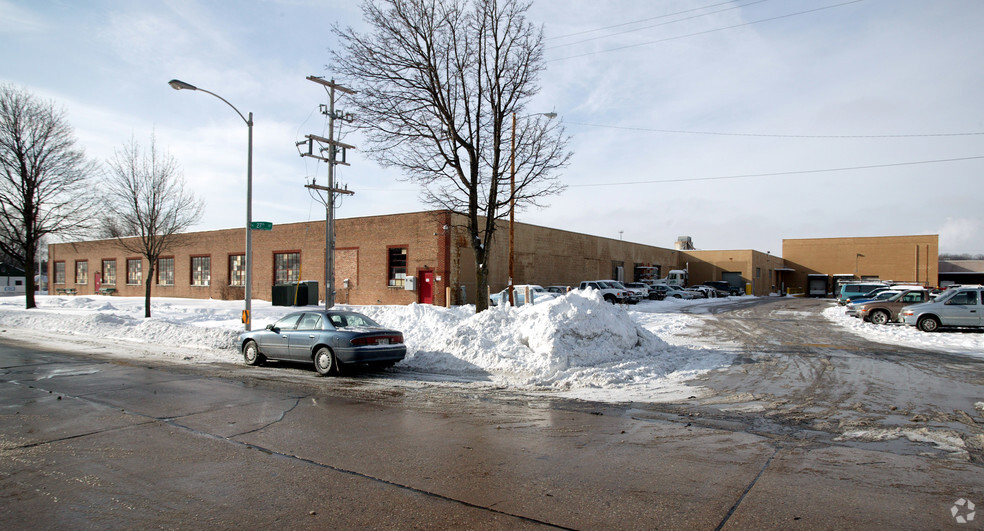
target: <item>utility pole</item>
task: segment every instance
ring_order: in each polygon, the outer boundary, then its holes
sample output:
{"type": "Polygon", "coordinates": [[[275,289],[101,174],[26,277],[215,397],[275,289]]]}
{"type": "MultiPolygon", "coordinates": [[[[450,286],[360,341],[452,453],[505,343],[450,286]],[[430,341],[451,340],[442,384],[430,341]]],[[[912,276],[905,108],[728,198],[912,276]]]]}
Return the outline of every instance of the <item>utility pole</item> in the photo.
{"type": "Polygon", "coordinates": [[[351,195],[355,192],[335,187],[334,168],[335,164],[349,165],[346,161],[346,150],[356,147],[334,140],[334,119],[340,119],[352,122],[353,116],[335,112],[336,90],[345,94],[356,94],[352,90],[315,76],[308,76],[306,79],[323,85],[329,94],[329,104],[327,110],[322,104],[322,113],[328,116],[329,124],[328,139],[315,135],[305,135],[306,140],[297,142],[297,146],[307,145],[307,151],[299,152],[302,157],[311,157],[328,163],[328,186],[319,186],[313,181],[304,187],[317,191],[326,207],[325,265],[324,280],[326,293],[325,306],[326,311],[334,305],[335,296],[334,275],[334,256],[335,246],[334,223],[334,208],[335,194],[351,195]],[[326,192],[325,197],[321,196],[320,192],[326,192]],[[315,152],[315,142],[319,146],[315,152]],[[341,160],[337,157],[341,153],[341,160]]]}

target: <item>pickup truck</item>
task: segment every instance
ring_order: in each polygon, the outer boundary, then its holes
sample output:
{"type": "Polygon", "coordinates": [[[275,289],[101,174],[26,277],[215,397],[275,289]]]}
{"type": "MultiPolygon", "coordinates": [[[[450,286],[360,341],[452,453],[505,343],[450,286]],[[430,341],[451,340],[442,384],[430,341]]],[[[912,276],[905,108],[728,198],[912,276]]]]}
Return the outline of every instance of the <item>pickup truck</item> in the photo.
{"type": "Polygon", "coordinates": [[[612,281],[602,280],[584,281],[580,283],[579,289],[592,289],[599,290],[605,300],[613,304],[626,302],[629,298],[628,292],[611,284],[612,281]]]}

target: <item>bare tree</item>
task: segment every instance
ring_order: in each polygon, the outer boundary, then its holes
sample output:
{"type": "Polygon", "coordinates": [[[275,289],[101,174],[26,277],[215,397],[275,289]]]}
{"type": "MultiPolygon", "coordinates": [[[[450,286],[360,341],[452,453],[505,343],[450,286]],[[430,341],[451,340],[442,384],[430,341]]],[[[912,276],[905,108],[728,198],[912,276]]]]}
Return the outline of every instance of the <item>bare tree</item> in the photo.
{"type": "Polygon", "coordinates": [[[530,3],[522,0],[367,0],[363,5],[363,15],[371,30],[365,33],[334,27],[342,48],[331,52],[331,69],[343,76],[358,93],[352,97],[359,114],[357,126],[365,130],[370,154],[383,165],[401,168],[409,179],[423,185],[423,198],[428,204],[464,215],[476,265],[477,312],[487,308],[488,263],[497,221],[508,215],[511,199],[520,207],[537,204],[539,199],[563,191],[563,186],[552,174],[570,159],[563,128],[539,115],[524,116],[525,105],[538,90],[537,79],[543,68],[543,32],[525,19],[530,3]],[[510,191],[510,160],[513,118],[519,120],[515,142],[515,192],[510,191]]]}
{"type": "Polygon", "coordinates": [[[0,88],[0,196],[0,255],[5,255],[25,271],[26,305],[28,309],[35,307],[35,275],[39,272],[35,262],[43,237],[56,234],[78,234],[91,227],[93,208],[90,180],[95,171],[96,165],[87,159],[82,149],[76,147],[73,132],[63,111],[56,109],[52,102],[38,100],[29,92],[4,83],[0,88]]]}
{"type": "Polygon", "coordinates": [[[116,239],[119,246],[130,253],[139,254],[147,260],[149,267],[145,278],[145,317],[151,317],[151,296],[155,269],[161,256],[176,246],[177,235],[186,230],[200,219],[203,211],[203,202],[186,189],[176,160],[169,154],[158,150],[155,139],[152,135],[149,150],[143,150],[134,138],[117,150],[108,162],[109,172],[105,184],[105,214],[101,221],[104,235],[116,239]]]}

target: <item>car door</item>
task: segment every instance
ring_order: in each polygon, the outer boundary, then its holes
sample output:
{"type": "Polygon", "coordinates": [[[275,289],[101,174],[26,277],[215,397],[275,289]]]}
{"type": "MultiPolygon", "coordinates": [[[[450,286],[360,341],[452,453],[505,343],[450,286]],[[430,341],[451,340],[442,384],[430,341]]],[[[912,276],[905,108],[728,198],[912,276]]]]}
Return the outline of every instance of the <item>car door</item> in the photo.
{"type": "Polygon", "coordinates": [[[321,314],[313,312],[307,312],[302,315],[295,330],[291,331],[288,335],[288,345],[289,355],[291,359],[300,360],[308,360],[312,359],[314,345],[320,340],[323,322],[321,314]]]}
{"type": "Polygon", "coordinates": [[[274,323],[272,328],[265,333],[258,335],[258,341],[261,352],[269,358],[285,359],[289,359],[289,354],[288,349],[290,333],[293,332],[302,314],[300,313],[294,313],[286,316],[274,323]]]}
{"type": "Polygon", "coordinates": [[[940,311],[941,322],[945,326],[981,326],[981,315],[980,292],[976,290],[961,290],[944,302],[940,311]]]}

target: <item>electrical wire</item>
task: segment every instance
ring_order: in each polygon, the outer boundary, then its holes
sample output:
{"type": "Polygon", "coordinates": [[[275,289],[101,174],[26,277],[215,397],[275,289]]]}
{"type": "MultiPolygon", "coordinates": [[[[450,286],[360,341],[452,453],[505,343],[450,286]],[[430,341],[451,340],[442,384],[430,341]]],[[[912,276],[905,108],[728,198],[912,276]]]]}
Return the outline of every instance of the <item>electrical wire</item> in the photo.
{"type": "MultiPolygon", "coordinates": [[[[658,27],[698,18],[727,11],[738,9],[752,5],[765,2],[770,0],[756,0],[746,4],[738,5],[734,5],[730,7],[709,12],[660,23],[598,36],[567,43],[551,46],[544,48],[547,50],[565,47],[610,37],[658,27]]],[[[634,23],[625,23],[624,25],[634,23]]],[[[588,30],[590,32],[597,30],[588,30]]],[[[664,15],[663,17],[668,16],[672,15],[664,15]]]]}
{"type": "Polygon", "coordinates": [[[789,134],[769,133],[737,133],[706,131],[648,128],[565,121],[567,124],[623,130],[672,134],[704,135],[721,136],[800,139],[874,139],[897,138],[963,137],[970,136],[983,136],[984,132],[931,133],[905,134],[856,135],[848,134],[824,135],[789,134]]]}
{"type": "MultiPolygon", "coordinates": [[[[690,9],[666,14],[639,20],[586,30],[576,32],[547,38],[546,40],[556,40],[606,30],[659,19],[693,12],[725,5],[731,5],[730,1],[690,9]]],[[[763,2],[768,0],[759,0],[763,2]]]]}
{"type": "Polygon", "coordinates": [[[547,60],[548,63],[618,51],[643,46],[708,34],[721,31],[773,21],[835,8],[857,3],[865,0],[851,0],[846,2],[821,7],[744,23],[687,34],[628,45],[559,58],[547,60]]]}
{"type": "Polygon", "coordinates": [[[780,172],[704,177],[668,179],[637,181],[596,183],[588,184],[571,184],[566,186],[572,188],[634,185],[645,184],[723,180],[792,175],[797,175],[858,170],[929,164],[955,162],[984,159],[984,155],[974,156],[955,158],[868,165],[820,169],[798,170],[780,172]]]}

